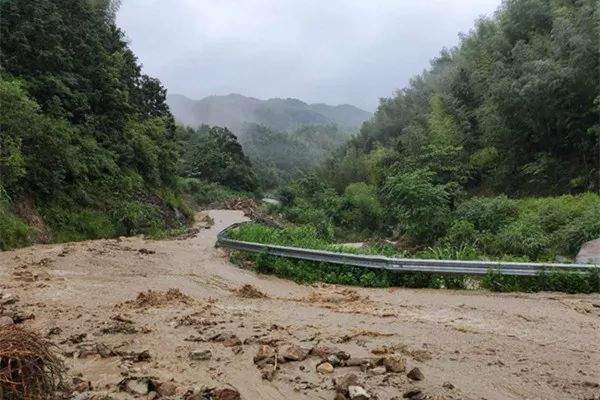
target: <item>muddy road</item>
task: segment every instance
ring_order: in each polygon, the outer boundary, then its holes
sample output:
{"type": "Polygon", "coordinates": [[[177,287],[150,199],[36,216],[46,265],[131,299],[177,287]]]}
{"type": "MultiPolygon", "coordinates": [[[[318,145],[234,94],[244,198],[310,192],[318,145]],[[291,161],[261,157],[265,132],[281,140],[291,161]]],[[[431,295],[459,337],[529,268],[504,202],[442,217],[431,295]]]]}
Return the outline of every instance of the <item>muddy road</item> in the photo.
{"type": "Polygon", "coordinates": [[[0,288],[3,313],[48,336],[64,353],[70,376],[89,400],[102,393],[116,399],[153,398],[144,392],[160,391],[164,398],[194,398],[207,387],[232,388],[244,399],[334,399],[336,394],[332,379],[353,372],[372,399],[400,399],[409,390],[421,390],[420,398],[443,399],[600,399],[600,295],[532,294],[496,294],[487,292],[413,289],[366,289],[327,285],[301,285],[232,266],[223,250],[213,248],[217,233],[230,224],[244,220],[241,211],[208,211],[215,224],[191,237],[153,242],[138,237],[40,246],[0,253],[0,288]],[[332,372],[315,370],[322,357],[304,354],[299,362],[281,359],[274,374],[271,365],[253,361],[261,344],[281,351],[287,345],[335,349],[355,359],[375,360],[379,357],[403,357],[409,370],[418,366],[425,378],[419,381],[408,378],[405,373],[362,366],[336,366],[332,372]]]}

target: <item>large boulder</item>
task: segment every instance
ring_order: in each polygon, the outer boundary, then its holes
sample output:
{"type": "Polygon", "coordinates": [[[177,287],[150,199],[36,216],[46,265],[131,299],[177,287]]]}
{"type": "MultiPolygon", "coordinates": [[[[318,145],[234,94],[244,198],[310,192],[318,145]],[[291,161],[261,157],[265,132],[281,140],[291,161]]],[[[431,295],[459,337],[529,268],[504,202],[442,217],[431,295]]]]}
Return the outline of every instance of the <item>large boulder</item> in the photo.
{"type": "Polygon", "coordinates": [[[579,252],[576,257],[576,263],[587,264],[589,263],[594,264],[600,264],[600,239],[596,239],[583,244],[579,252]]]}

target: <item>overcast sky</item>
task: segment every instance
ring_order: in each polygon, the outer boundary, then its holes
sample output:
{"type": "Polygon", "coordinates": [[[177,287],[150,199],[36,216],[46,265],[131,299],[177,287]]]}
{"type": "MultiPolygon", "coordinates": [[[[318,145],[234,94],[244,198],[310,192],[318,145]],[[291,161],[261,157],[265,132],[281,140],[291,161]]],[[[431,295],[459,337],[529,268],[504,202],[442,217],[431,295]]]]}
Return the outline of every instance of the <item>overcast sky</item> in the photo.
{"type": "Polygon", "coordinates": [[[501,0],[123,0],[116,22],[125,30],[133,50],[143,65],[144,72],[161,80],[171,93],[178,93],[198,99],[208,95],[236,93],[259,98],[294,97],[310,103],[321,102],[332,104],[350,103],[373,112],[380,97],[390,97],[397,88],[404,87],[412,76],[422,71],[443,47],[457,45],[459,32],[469,32],[478,16],[493,14],[501,0]]]}

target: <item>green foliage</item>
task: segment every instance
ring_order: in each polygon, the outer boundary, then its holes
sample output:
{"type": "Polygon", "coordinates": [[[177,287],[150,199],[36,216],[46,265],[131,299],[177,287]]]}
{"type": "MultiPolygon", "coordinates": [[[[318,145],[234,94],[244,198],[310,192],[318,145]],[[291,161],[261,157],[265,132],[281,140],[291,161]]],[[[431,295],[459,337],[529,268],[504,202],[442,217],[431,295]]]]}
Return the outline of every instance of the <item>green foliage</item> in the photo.
{"type": "MultiPolygon", "coordinates": [[[[0,2],[0,63],[0,186],[13,203],[31,199],[48,226],[52,241],[77,240],[141,233],[159,236],[172,229],[180,229],[190,218],[192,213],[182,197],[178,182],[182,149],[187,151],[184,164],[190,166],[190,174],[237,189],[254,190],[256,185],[251,167],[235,137],[224,128],[208,128],[179,135],[166,102],[166,91],[156,79],[143,75],[134,55],[128,47],[124,34],[114,23],[117,2],[106,0],[93,1],[14,0],[0,2]]],[[[2,248],[27,244],[27,228],[11,212],[9,207],[2,203],[2,248]]],[[[214,188],[204,196],[217,195],[214,188]]]]}
{"type": "MultiPolygon", "coordinates": [[[[551,1],[512,0],[503,2],[494,17],[479,19],[471,33],[462,36],[460,46],[443,52],[432,62],[429,70],[411,80],[409,86],[397,92],[395,97],[382,100],[372,120],[364,124],[358,137],[350,141],[346,148],[326,163],[326,179],[340,194],[348,184],[362,181],[371,183],[366,165],[365,155],[382,146],[396,153],[393,158],[403,172],[425,168],[435,173],[434,181],[439,184],[453,182],[468,191],[483,194],[505,193],[511,196],[536,195],[554,195],[572,192],[597,191],[599,187],[597,155],[600,147],[598,124],[600,117],[598,97],[600,58],[600,30],[597,1],[587,0],[573,2],[551,1]]],[[[388,176],[397,174],[398,170],[383,164],[382,173],[388,176]]]]}
{"type": "Polygon", "coordinates": [[[244,194],[231,189],[214,182],[208,182],[193,178],[181,178],[180,181],[179,186],[182,192],[191,198],[191,203],[200,206],[210,206],[224,203],[226,200],[239,197],[242,195],[250,196],[249,193],[244,194]]]}
{"type": "Polygon", "coordinates": [[[427,170],[416,170],[389,177],[382,189],[382,200],[387,204],[390,216],[393,221],[397,221],[402,232],[423,242],[430,242],[444,232],[448,223],[449,207],[450,196],[446,186],[433,183],[434,174],[427,170]]]}
{"type": "Polygon", "coordinates": [[[335,125],[313,125],[303,126],[291,132],[275,131],[265,126],[254,124],[247,124],[240,135],[240,140],[245,152],[252,161],[257,171],[261,185],[264,189],[273,189],[289,182],[314,169],[329,155],[349,138],[348,134],[339,131],[335,125]]]}
{"type": "Polygon", "coordinates": [[[510,199],[503,195],[494,197],[474,197],[459,204],[455,214],[458,219],[470,222],[477,231],[496,233],[502,227],[515,220],[518,212],[517,201],[510,199]]]}
{"type": "Polygon", "coordinates": [[[334,218],[335,223],[344,228],[357,230],[364,229],[372,232],[380,229],[383,221],[383,210],[380,204],[377,196],[375,187],[364,183],[357,183],[348,185],[342,197],[334,218]]]}
{"type": "MultiPolygon", "coordinates": [[[[465,289],[481,286],[494,291],[559,291],[571,293],[600,293],[600,268],[585,274],[575,274],[557,271],[546,271],[534,277],[519,277],[502,275],[499,271],[491,270],[482,278],[458,275],[444,275],[428,273],[400,273],[341,265],[291,259],[263,254],[237,252],[231,261],[251,260],[260,273],[272,273],[282,277],[305,283],[321,282],[371,287],[388,287],[392,286],[465,289]]],[[[258,224],[245,224],[229,231],[229,238],[252,242],[349,253],[370,254],[383,254],[387,256],[406,257],[406,254],[376,246],[358,249],[332,243],[329,239],[319,235],[317,229],[311,226],[290,227],[282,229],[277,229],[258,224]]],[[[483,258],[476,247],[469,245],[458,246],[442,245],[418,252],[414,256],[418,258],[433,259],[476,260],[483,258]]]]}
{"type": "Polygon", "coordinates": [[[482,286],[490,290],[504,292],[524,291],[528,292],[553,291],[572,293],[600,293],[600,268],[596,268],[585,274],[575,274],[559,271],[545,271],[540,273],[534,277],[519,277],[502,275],[499,271],[490,270],[482,280],[482,286]]]}
{"type": "Polygon", "coordinates": [[[29,226],[10,211],[10,203],[1,185],[0,186],[0,250],[7,250],[11,248],[24,246],[30,244],[30,230],[29,226]]]}
{"type": "Polygon", "coordinates": [[[218,183],[234,190],[251,192],[257,189],[257,180],[250,161],[245,155],[235,136],[226,128],[204,126],[197,129],[187,128],[181,128],[178,135],[185,143],[181,174],[185,176],[218,183]]]}

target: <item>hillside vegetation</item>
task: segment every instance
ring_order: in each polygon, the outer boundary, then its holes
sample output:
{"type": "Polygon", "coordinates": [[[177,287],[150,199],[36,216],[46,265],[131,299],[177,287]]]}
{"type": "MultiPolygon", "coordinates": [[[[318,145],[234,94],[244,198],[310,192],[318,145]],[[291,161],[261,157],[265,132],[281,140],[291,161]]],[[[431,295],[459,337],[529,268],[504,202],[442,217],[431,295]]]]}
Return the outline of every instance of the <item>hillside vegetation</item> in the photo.
{"type": "Polygon", "coordinates": [[[14,0],[0,2],[0,62],[0,250],[34,242],[63,241],[145,233],[155,236],[186,227],[192,213],[183,196],[187,190],[221,192],[219,184],[229,185],[231,189],[253,190],[256,186],[235,137],[225,129],[196,132],[177,128],[165,100],[166,92],[158,80],[142,74],[135,56],[128,47],[123,34],[113,23],[115,7],[111,1],[47,0],[14,0]],[[203,161],[195,164],[182,157],[184,149],[201,152],[203,161]]]}
{"type": "Polygon", "coordinates": [[[273,130],[263,125],[250,124],[245,126],[240,138],[244,151],[252,161],[258,177],[260,186],[266,190],[274,189],[286,184],[292,180],[312,171],[350,139],[351,135],[334,125],[309,125],[301,127],[291,132],[273,130]]]}
{"type": "Polygon", "coordinates": [[[431,68],[413,79],[408,87],[398,91],[395,97],[382,100],[373,118],[362,126],[360,133],[315,171],[280,190],[283,207],[279,210],[292,221],[314,225],[324,239],[361,240],[377,237],[394,239],[399,247],[415,254],[425,251],[443,258],[497,257],[506,259],[551,260],[573,257],[583,242],[600,237],[600,169],[600,69],[600,12],[597,1],[589,0],[573,1],[506,0],[492,18],[479,20],[471,32],[461,37],[460,46],[443,52],[432,61],[431,68]]]}

